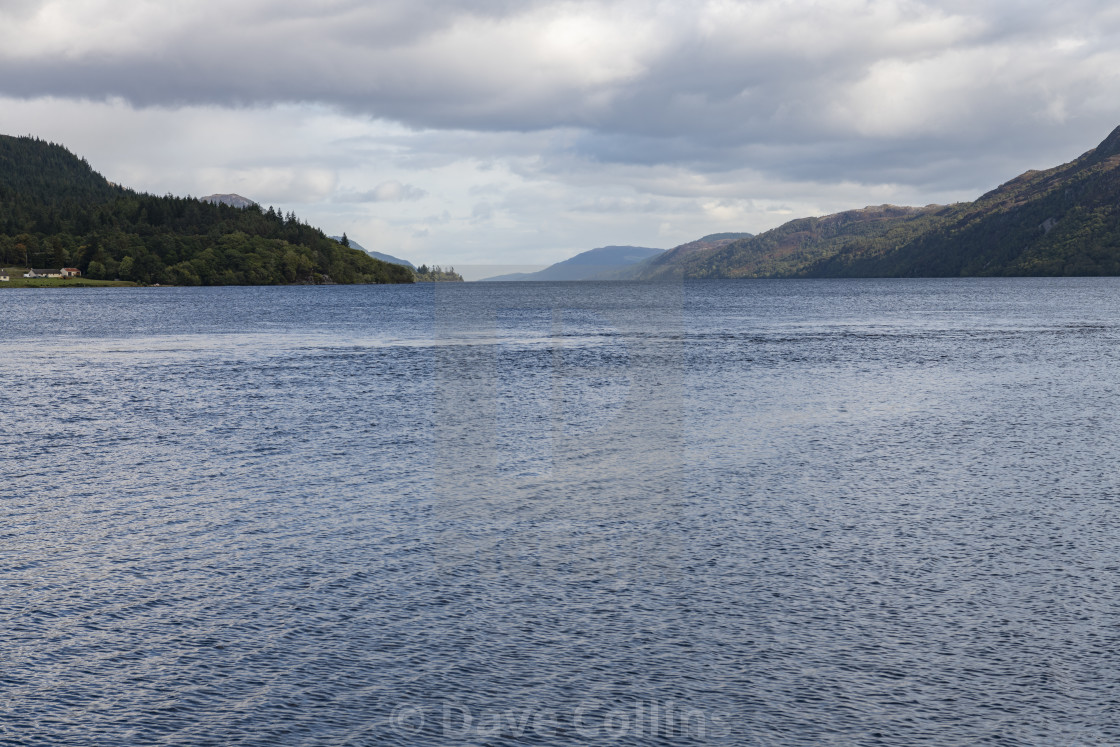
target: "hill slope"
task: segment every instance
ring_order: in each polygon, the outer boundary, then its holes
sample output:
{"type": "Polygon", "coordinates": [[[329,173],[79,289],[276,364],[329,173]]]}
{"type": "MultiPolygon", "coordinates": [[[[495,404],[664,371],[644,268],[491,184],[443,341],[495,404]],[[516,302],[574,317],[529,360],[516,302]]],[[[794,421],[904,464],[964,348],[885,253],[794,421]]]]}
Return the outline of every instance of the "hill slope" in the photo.
{"type": "Polygon", "coordinates": [[[4,203],[23,202],[56,208],[85,204],[103,204],[126,194],[125,190],[111,184],[91,168],[84,159],[79,159],[62,146],[32,138],[0,136],[0,198],[4,203]]]}
{"type": "Polygon", "coordinates": [[[291,214],[286,216],[254,205],[242,208],[188,198],[142,194],[113,185],[65,148],[33,138],[0,136],[0,266],[77,267],[90,279],[123,279],[146,283],[190,285],[413,282],[409,269],[379,261],[359,251],[343,247],[291,214]]]}
{"type": "Polygon", "coordinates": [[[937,224],[906,244],[885,252],[854,251],[839,254],[804,269],[807,276],[855,275],[966,276],[979,275],[1120,275],[1120,127],[1115,130],[1104,142],[1071,163],[1044,171],[1029,171],[972,202],[954,206],[941,212],[937,224]]]}
{"type": "Polygon", "coordinates": [[[610,274],[611,279],[657,280],[680,275],[684,267],[692,265],[698,258],[712,253],[736,241],[752,237],[750,233],[723,233],[709,235],[697,240],[680,245],[660,254],[650,257],[638,264],[610,274]]]}
{"type": "Polygon", "coordinates": [[[570,281],[596,279],[605,274],[620,270],[662,253],[663,249],[629,246],[606,246],[582,252],[566,260],[554,264],[540,271],[529,273],[517,273],[486,278],[487,281],[570,281]]]}
{"type": "MultiPolygon", "coordinates": [[[[406,266],[414,270],[417,268],[409,261],[391,255],[367,249],[354,240],[347,237],[350,247],[362,251],[375,258],[388,263],[406,266]]],[[[343,236],[330,236],[333,240],[341,242],[343,236]]]]}
{"type": "Polygon", "coordinates": [[[1020,275],[1120,275],[1120,131],[1119,127],[1106,140],[1071,163],[1044,171],[1030,171],[969,203],[918,208],[883,205],[821,217],[797,219],[757,236],[716,246],[672,250],[652,264],[642,265],[639,276],[648,279],[671,277],[841,277],[1020,275]]]}

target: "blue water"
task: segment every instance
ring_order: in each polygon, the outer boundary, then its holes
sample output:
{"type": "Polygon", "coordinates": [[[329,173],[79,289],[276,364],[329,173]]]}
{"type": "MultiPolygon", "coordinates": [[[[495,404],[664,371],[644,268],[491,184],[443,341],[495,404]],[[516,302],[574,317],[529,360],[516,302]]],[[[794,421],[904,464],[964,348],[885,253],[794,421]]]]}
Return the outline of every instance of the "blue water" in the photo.
{"type": "Polygon", "coordinates": [[[7,290],[0,297],[0,745],[498,745],[516,744],[941,745],[1120,745],[1120,424],[1120,279],[720,281],[679,284],[448,284],[407,287],[7,290]]]}

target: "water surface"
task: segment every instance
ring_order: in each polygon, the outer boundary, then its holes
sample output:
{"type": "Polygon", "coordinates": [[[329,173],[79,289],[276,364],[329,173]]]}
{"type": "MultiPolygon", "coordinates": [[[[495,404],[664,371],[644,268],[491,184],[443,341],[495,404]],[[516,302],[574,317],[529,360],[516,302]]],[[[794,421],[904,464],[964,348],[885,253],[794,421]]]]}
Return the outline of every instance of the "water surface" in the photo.
{"type": "Polygon", "coordinates": [[[1120,280],[1019,279],[456,285],[401,287],[13,290],[0,294],[0,496],[0,745],[820,744],[1120,744],[1120,574],[1117,448],[1120,443],[1120,280]]]}

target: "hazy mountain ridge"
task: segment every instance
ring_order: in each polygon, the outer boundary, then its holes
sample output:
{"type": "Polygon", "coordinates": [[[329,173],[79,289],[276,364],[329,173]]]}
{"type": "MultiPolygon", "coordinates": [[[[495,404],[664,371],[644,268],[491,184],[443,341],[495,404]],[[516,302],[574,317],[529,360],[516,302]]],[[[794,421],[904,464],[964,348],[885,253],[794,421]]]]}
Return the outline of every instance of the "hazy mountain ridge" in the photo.
{"type": "MultiPolygon", "coordinates": [[[[362,251],[371,256],[382,261],[392,264],[402,265],[415,270],[416,266],[407,260],[383,253],[369,250],[351,238],[346,237],[350,247],[362,251]]],[[[331,239],[341,242],[343,236],[330,236],[331,239]]]]}
{"type": "Polygon", "coordinates": [[[1120,275],[1120,131],[1118,127],[1096,148],[1069,163],[1043,171],[1028,171],[970,202],[946,206],[902,207],[883,205],[818,217],[797,219],[759,235],[713,247],[684,245],[636,268],[633,276],[643,279],[674,277],[853,277],[1015,275],[1120,275]]]}
{"type": "Polygon", "coordinates": [[[486,278],[485,281],[568,281],[604,279],[612,273],[623,269],[663,253],[662,249],[647,247],[625,246],[606,246],[582,252],[570,258],[554,264],[542,270],[530,273],[515,273],[486,278]]]}

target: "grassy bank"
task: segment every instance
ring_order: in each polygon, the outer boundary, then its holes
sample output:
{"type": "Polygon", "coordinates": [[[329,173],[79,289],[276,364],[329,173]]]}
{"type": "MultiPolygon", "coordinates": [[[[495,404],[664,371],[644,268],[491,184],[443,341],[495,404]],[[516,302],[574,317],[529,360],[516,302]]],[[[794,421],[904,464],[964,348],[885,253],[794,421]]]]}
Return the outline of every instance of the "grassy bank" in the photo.
{"type": "Polygon", "coordinates": [[[0,275],[7,275],[10,279],[6,282],[0,282],[0,289],[7,288],[45,288],[68,287],[136,287],[136,283],[129,281],[121,281],[95,280],[83,278],[37,278],[33,279],[23,278],[26,268],[9,268],[0,270],[0,275]]]}

